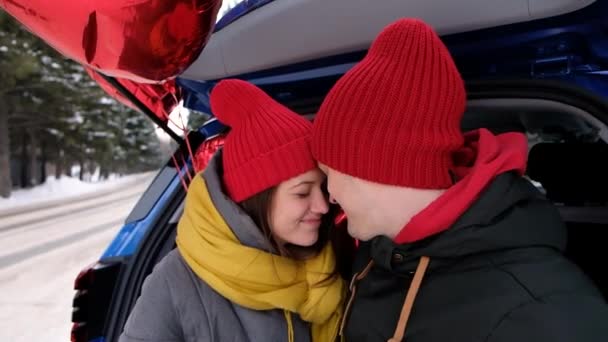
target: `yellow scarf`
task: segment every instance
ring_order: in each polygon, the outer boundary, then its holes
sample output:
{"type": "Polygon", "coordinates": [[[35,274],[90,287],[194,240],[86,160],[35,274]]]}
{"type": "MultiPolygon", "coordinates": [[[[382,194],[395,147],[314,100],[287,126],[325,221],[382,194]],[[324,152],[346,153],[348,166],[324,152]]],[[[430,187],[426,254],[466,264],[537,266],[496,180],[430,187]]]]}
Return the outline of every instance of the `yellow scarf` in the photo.
{"type": "Polygon", "coordinates": [[[294,260],[242,245],[213,204],[202,175],[197,175],[190,185],[186,200],[184,213],[179,222],[177,234],[177,246],[182,256],[193,271],[216,291],[229,300],[242,306],[256,310],[282,309],[286,311],[289,330],[289,335],[293,335],[289,312],[293,312],[312,325],[311,334],[314,342],[332,342],[336,340],[340,321],[343,311],[342,305],[344,299],[345,285],[342,279],[334,272],[335,258],[330,243],[316,257],[303,261],[294,260]]]}

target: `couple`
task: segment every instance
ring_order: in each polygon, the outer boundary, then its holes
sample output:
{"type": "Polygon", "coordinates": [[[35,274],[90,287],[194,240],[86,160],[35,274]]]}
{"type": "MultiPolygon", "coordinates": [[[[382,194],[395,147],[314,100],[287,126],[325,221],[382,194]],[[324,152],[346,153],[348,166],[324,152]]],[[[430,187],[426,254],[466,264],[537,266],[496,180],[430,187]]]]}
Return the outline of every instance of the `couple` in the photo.
{"type": "Polygon", "coordinates": [[[431,27],[418,20],[403,18],[386,27],[374,41],[366,57],[338,81],[324,101],[313,124],[286,109],[250,83],[231,79],[219,82],[210,95],[211,107],[218,119],[231,127],[223,148],[191,183],[177,233],[177,249],[163,259],[144,283],[143,292],[129,318],[120,341],[420,341],[608,341],[608,310],[601,294],[580,270],[562,255],[565,245],[565,229],[556,210],[522,177],[526,162],[526,137],[518,133],[495,135],[484,129],[462,134],[459,127],[466,100],[464,84],[447,50],[431,27]],[[340,206],[348,218],[348,233],[359,241],[350,279],[344,280],[336,270],[336,258],[330,239],[330,201],[340,206]]]}

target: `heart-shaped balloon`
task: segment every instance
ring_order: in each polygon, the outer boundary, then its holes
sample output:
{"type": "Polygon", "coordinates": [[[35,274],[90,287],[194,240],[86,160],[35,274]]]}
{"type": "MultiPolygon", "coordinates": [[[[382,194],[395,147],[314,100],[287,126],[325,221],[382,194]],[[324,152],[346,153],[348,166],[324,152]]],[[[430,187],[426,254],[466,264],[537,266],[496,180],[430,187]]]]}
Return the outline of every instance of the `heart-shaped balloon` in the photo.
{"type": "Polygon", "coordinates": [[[65,56],[108,75],[143,83],[156,83],[178,76],[197,58],[204,47],[213,29],[222,0],[0,0],[0,6],[19,21],[31,31],[65,56]]]}

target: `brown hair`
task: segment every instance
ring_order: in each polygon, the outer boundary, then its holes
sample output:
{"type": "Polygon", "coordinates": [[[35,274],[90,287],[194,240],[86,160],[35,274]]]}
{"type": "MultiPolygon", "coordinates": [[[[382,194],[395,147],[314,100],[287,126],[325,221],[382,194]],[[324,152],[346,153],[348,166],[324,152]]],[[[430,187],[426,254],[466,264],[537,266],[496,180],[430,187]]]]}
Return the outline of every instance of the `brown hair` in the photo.
{"type": "Polygon", "coordinates": [[[328,241],[329,237],[329,232],[331,225],[327,223],[325,214],[319,229],[319,239],[311,246],[301,246],[290,244],[282,244],[278,243],[273,234],[269,220],[271,215],[270,208],[277,187],[275,186],[257,194],[241,202],[240,205],[243,209],[253,220],[256,225],[261,231],[266,238],[273,250],[277,252],[279,255],[301,260],[313,257],[320,252],[328,241]]]}

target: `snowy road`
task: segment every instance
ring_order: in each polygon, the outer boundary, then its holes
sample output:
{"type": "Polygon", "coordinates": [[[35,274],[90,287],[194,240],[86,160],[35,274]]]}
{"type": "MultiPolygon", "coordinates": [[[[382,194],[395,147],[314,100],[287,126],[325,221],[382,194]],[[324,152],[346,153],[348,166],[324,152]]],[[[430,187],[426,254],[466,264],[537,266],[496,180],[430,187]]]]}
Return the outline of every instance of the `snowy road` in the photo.
{"type": "Polygon", "coordinates": [[[143,182],[97,198],[81,201],[64,206],[41,210],[30,213],[0,218],[0,341],[23,342],[27,341],[64,342],[69,341],[71,308],[74,293],[73,284],[75,278],[82,268],[96,261],[120,228],[136,201],[152,179],[147,177],[143,182]]]}

